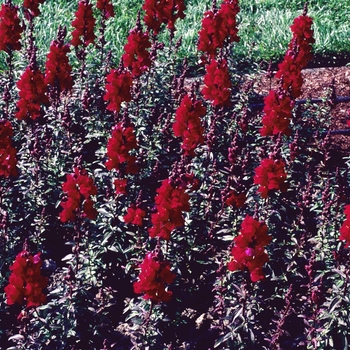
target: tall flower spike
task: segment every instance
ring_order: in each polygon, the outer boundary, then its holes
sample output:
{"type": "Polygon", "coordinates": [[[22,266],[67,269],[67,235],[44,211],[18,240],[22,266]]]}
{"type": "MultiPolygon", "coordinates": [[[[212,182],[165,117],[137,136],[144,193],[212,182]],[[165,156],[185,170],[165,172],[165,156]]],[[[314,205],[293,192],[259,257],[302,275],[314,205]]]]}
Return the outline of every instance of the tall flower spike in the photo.
{"type": "Polygon", "coordinates": [[[41,13],[39,9],[39,4],[43,4],[45,0],[24,0],[23,5],[23,7],[28,9],[34,17],[38,16],[41,13]]]}
{"type": "Polygon", "coordinates": [[[250,276],[252,282],[256,282],[265,278],[262,268],[265,263],[270,259],[265,251],[265,246],[269,244],[272,238],[272,237],[267,234],[268,229],[265,223],[257,221],[251,216],[247,215],[243,221],[241,227],[240,234],[233,239],[235,244],[231,252],[233,260],[228,263],[228,269],[232,271],[248,269],[250,276]]]}
{"type": "Polygon", "coordinates": [[[186,8],[183,0],[145,0],[144,4],[142,8],[145,12],[144,22],[145,22],[149,30],[153,30],[153,31],[156,36],[159,32],[162,24],[166,24],[168,29],[174,32],[175,28],[175,22],[178,18],[182,19],[186,17],[184,12],[186,8]]]}
{"type": "Polygon", "coordinates": [[[5,287],[6,299],[7,304],[10,305],[17,303],[22,305],[25,300],[27,308],[39,306],[46,302],[46,297],[43,292],[43,289],[47,287],[48,282],[47,278],[42,276],[40,270],[42,265],[42,261],[40,257],[41,253],[40,252],[33,256],[25,250],[22,250],[16,257],[15,262],[11,265],[10,270],[12,270],[9,280],[9,284],[5,287]]]}
{"type": "Polygon", "coordinates": [[[72,68],[70,64],[68,59],[67,54],[70,50],[69,45],[65,45],[63,41],[66,33],[65,29],[59,28],[58,38],[51,43],[50,47],[50,51],[47,57],[46,65],[45,84],[52,86],[57,88],[59,93],[63,91],[70,91],[73,86],[73,80],[71,76],[72,68]]]}
{"type": "Polygon", "coordinates": [[[165,288],[167,284],[171,284],[174,280],[175,276],[170,270],[170,263],[161,259],[155,252],[151,252],[146,254],[144,261],[140,264],[141,272],[139,276],[138,281],[134,282],[133,286],[135,294],[140,294],[144,293],[143,298],[147,300],[149,299],[156,303],[163,302],[169,302],[172,296],[172,291],[166,291],[165,288]]]}
{"type": "Polygon", "coordinates": [[[11,4],[2,4],[0,15],[0,51],[4,51],[8,53],[9,51],[14,50],[21,50],[21,45],[20,40],[23,29],[21,25],[20,26],[20,21],[17,13],[18,7],[11,4]]]}
{"type": "Polygon", "coordinates": [[[115,16],[113,5],[112,6],[111,0],[97,0],[97,2],[96,7],[101,11],[105,13],[106,19],[110,18],[115,16]]]}
{"type": "Polygon", "coordinates": [[[76,29],[72,33],[72,37],[71,44],[74,46],[83,45],[88,46],[90,43],[94,45],[95,37],[94,30],[95,22],[95,18],[93,17],[92,4],[89,4],[88,0],[84,0],[80,1],[79,0],[78,9],[75,14],[75,18],[72,23],[72,26],[76,29]]]}
{"type": "Polygon", "coordinates": [[[200,144],[204,142],[203,131],[204,130],[201,124],[201,117],[205,116],[206,112],[206,108],[201,101],[193,100],[188,96],[190,95],[185,95],[181,101],[180,105],[176,111],[175,121],[173,125],[174,135],[178,137],[182,137],[183,141],[181,147],[184,151],[184,155],[193,156],[195,155],[194,151],[196,147],[200,144]]]}

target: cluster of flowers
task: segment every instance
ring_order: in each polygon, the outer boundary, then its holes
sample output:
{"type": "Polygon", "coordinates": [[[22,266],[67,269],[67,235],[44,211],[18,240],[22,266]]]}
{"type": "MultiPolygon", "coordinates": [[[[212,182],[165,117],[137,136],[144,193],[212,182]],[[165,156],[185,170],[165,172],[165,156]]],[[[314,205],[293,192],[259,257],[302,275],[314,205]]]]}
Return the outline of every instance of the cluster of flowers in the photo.
{"type": "Polygon", "coordinates": [[[342,225],[340,229],[340,234],[339,239],[341,240],[345,240],[346,242],[346,243],[345,247],[347,248],[350,244],[350,205],[346,205],[345,208],[344,213],[346,216],[346,218],[342,225]]]}
{"type": "Polygon", "coordinates": [[[240,234],[233,239],[235,244],[231,251],[233,260],[228,263],[228,269],[231,271],[242,270],[248,269],[250,274],[251,281],[256,282],[265,278],[262,268],[265,263],[270,259],[265,251],[265,246],[269,244],[272,238],[267,233],[268,229],[265,223],[257,221],[251,216],[247,215],[241,225],[240,234]]]}
{"type": "Polygon", "coordinates": [[[238,0],[224,0],[219,10],[212,10],[205,12],[202,22],[202,28],[199,32],[198,50],[199,50],[207,54],[208,56],[213,57],[217,54],[218,50],[224,47],[225,41],[234,42],[239,42],[238,31],[236,17],[240,9],[238,5],[238,0]]]}
{"type": "Polygon", "coordinates": [[[21,50],[21,45],[20,40],[23,29],[20,24],[20,20],[17,13],[18,7],[10,4],[2,4],[0,15],[0,51],[8,52],[12,50],[21,50]]]}
{"type": "Polygon", "coordinates": [[[106,79],[107,83],[105,88],[106,92],[104,96],[104,100],[109,102],[106,108],[113,112],[119,112],[121,107],[122,102],[130,102],[132,99],[131,93],[131,89],[133,82],[131,72],[119,69],[112,69],[108,75],[106,79]]]}
{"type": "Polygon", "coordinates": [[[17,175],[17,159],[16,157],[17,153],[16,149],[12,145],[12,139],[13,131],[11,123],[8,121],[1,120],[0,123],[0,176],[9,177],[10,175],[15,176],[17,175]]]}
{"type": "Polygon", "coordinates": [[[211,63],[206,66],[206,73],[204,77],[204,86],[201,92],[206,99],[212,101],[213,106],[226,106],[230,105],[230,97],[232,84],[231,84],[229,71],[227,63],[225,59],[218,61],[216,59],[212,59],[211,63]]]}
{"type": "Polygon", "coordinates": [[[105,16],[107,19],[115,16],[113,5],[112,6],[111,0],[97,0],[97,2],[96,6],[101,12],[105,14],[105,16]]]}
{"type": "Polygon", "coordinates": [[[184,155],[193,156],[195,155],[194,151],[196,147],[200,144],[204,142],[203,133],[203,128],[201,125],[201,117],[205,116],[206,112],[206,108],[201,101],[196,100],[192,99],[186,94],[181,101],[180,105],[176,111],[175,121],[173,127],[174,135],[183,139],[183,142],[181,147],[184,151],[184,155]]]}
{"type": "Polygon", "coordinates": [[[171,232],[176,228],[184,225],[184,219],[182,215],[182,211],[190,211],[189,200],[189,195],[185,192],[187,187],[187,180],[176,185],[169,180],[171,179],[165,179],[157,190],[157,194],[155,200],[157,212],[151,215],[151,221],[153,226],[149,229],[150,238],[159,237],[165,240],[169,240],[171,232]]]}
{"type": "Polygon", "coordinates": [[[34,18],[40,14],[39,5],[39,4],[43,4],[45,0],[24,0],[23,5],[24,8],[28,9],[31,13],[34,18]]]}
{"type": "Polygon", "coordinates": [[[50,51],[47,56],[46,67],[45,80],[45,84],[57,88],[59,92],[64,91],[71,91],[73,84],[73,80],[71,74],[72,68],[69,62],[67,55],[70,51],[69,45],[63,43],[63,39],[53,40],[50,46],[50,51]]]}
{"type": "Polygon", "coordinates": [[[47,288],[48,279],[42,276],[40,269],[42,265],[42,261],[40,257],[40,252],[33,256],[25,250],[23,250],[17,255],[14,264],[9,268],[12,272],[9,278],[9,284],[5,287],[6,299],[8,306],[17,303],[22,305],[25,300],[27,308],[39,306],[46,302],[46,297],[43,292],[43,288],[47,288]]]}
{"type": "Polygon", "coordinates": [[[136,137],[134,131],[134,127],[132,124],[126,127],[123,124],[123,122],[119,122],[112,130],[112,135],[109,139],[107,145],[107,154],[108,158],[109,158],[105,164],[106,168],[109,170],[115,169],[119,171],[121,170],[121,165],[125,163],[125,173],[129,173],[134,174],[137,172],[136,157],[129,154],[130,151],[137,148],[137,142],[136,137]]]}
{"type": "Polygon", "coordinates": [[[227,197],[225,201],[226,205],[231,206],[236,209],[244,207],[245,202],[247,198],[245,194],[243,193],[237,193],[237,192],[233,190],[229,192],[227,197]]]}
{"type": "Polygon", "coordinates": [[[184,0],[145,0],[142,8],[145,12],[144,20],[149,30],[153,30],[153,32],[156,36],[159,32],[162,24],[166,24],[169,30],[174,31],[175,29],[175,22],[178,18],[183,19],[185,16],[184,12],[186,8],[185,5],[184,0]]]}
{"type": "Polygon", "coordinates": [[[280,79],[280,91],[271,90],[265,99],[264,114],[262,121],[263,126],[260,131],[261,135],[264,136],[281,133],[289,136],[291,133],[289,126],[292,115],[292,111],[295,99],[301,95],[301,88],[303,81],[301,71],[312,57],[311,51],[312,45],[315,41],[313,37],[313,31],[311,28],[313,22],[311,18],[305,15],[296,18],[291,26],[293,36],[285,56],[283,62],[279,64],[279,69],[276,74],[276,78],[280,79]]]}
{"type": "Polygon", "coordinates": [[[73,174],[66,175],[66,181],[62,185],[62,190],[66,193],[68,198],[60,203],[64,210],[60,214],[60,219],[62,222],[73,221],[75,220],[77,211],[80,209],[82,202],[83,204],[83,215],[92,220],[95,220],[97,216],[97,210],[93,207],[94,203],[90,196],[97,194],[97,189],[93,182],[93,179],[90,178],[87,173],[84,169],[80,170],[76,167],[73,174]]]}
{"type": "Polygon", "coordinates": [[[128,224],[133,224],[141,227],[142,225],[143,227],[143,219],[146,215],[146,211],[138,207],[137,208],[135,204],[133,204],[127,209],[127,213],[123,218],[124,222],[128,224]]]}
{"type": "Polygon", "coordinates": [[[285,182],[287,176],[285,170],[285,162],[279,159],[275,160],[271,158],[267,158],[262,160],[260,164],[255,170],[254,183],[260,186],[258,190],[262,198],[266,198],[271,190],[279,190],[283,192],[287,190],[287,185],[285,182]]]}
{"type": "Polygon", "coordinates": [[[159,254],[152,252],[146,254],[144,261],[140,264],[141,272],[138,278],[140,280],[134,282],[133,286],[135,294],[140,294],[144,293],[143,298],[147,300],[149,299],[156,303],[162,302],[167,302],[171,299],[172,293],[171,291],[165,291],[165,284],[171,284],[176,276],[170,271],[170,263],[166,261],[160,259],[159,254]]]}
{"type": "Polygon", "coordinates": [[[127,43],[124,47],[125,52],[122,57],[123,62],[124,66],[130,70],[133,77],[138,77],[142,75],[151,65],[150,54],[148,50],[151,46],[149,35],[147,32],[143,33],[142,28],[139,23],[135,28],[131,30],[127,39],[127,43]]]}
{"type": "Polygon", "coordinates": [[[74,46],[84,45],[87,46],[91,43],[94,44],[95,38],[94,30],[95,22],[95,18],[93,17],[92,4],[89,4],[89,0],[83,0],[78,3],[78,9],[75,13],[75,18],[72,23],[72,27],[76,29],[72,32],[72,37],[71,44],[74,46]]]}
{"type": "Polygon", "coordinates": [[[34,120],[41,115],[41,104],[48,104],[49,102],[48,98],[46,95],[47,90],[47,86],[45,82],[43,73],[38,69],[27,67],[25,71],[21,76],[20,80],[16,83],[19,90],[20,99],[17,104],[19,110],[16,114],[16,119],[23,120],[29,117],[34,120]]]}

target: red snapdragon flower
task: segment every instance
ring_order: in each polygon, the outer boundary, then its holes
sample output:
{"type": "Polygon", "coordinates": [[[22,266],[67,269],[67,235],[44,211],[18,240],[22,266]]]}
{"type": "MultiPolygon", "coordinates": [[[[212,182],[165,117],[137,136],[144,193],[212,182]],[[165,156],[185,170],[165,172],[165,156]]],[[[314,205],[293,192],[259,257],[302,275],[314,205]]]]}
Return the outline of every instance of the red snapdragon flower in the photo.
{"type": "Polygon", "coordinates": [[[126,165],[125,172],[135,174],[138,169],[135,162],[136,161],[136,157],[129,154],[129,152],[137,148],[137,142],[136,137],[134,131],[134,127],[132,124],[127,127],[124,127],[122,121],[114,127],[112,131],[112,135],[109,139],[107,145],[107,155],[109,159],[105,164],[106,168],[109,170],[115,169],[119,171],[122,164],[126,165]]]}
{"type": "Polygon", "coordinates": [[[244,207],[245,202],[247,198],[245,194],[243,193],[238,193],[235,191],[230,191],[227,198],[225,202],[227,204],[225,205],[231,206],[238,209],[239,208],[244,207]]]}
{"type": "Polygon", "coordinates": [[[167,28],[174,32],[175,28],[175,22],[178,18],[182,19],[186,17],[184,12],[186,8],[183,0],[145,0],[144,4],[142,8],[145,12],[144,20],[149,30],[153,30],[154,34],[156,35],[158,34],[163,23],[167,25],[167,28]]]}
{"type": "Polygon", "coordinates": [[[206,107],[199,101],[192,99],[187,95],[185,95],[176,111],[175,121],[173,127],[174,135],[183,139],[183,143],[181,147],[184,151],[184,155],[195,156],[194,149],[200,144],[204,142],[203,133],[203,128],[201,125],[201,119],[206,113],[206,107]]]}
{"type": "Polygon", "coordinates": [[[294,103],[286,93],[279,94],[274,90],[270,90],[268,95],[264,98],[264,115],[262,121],[263,126],[260,130],[260,133],[262,136],[273,135],[280,133],[288,136],[291,134],[290,125],[290,121],[292,117],[292,111],[294,103]]]}
{"type": "Polygon", "coordinates": [[[89,4],[88,0],[79,1],[78,9],[75,13],[75,18],[72,23],[72,26],[76,29],[72,33],[72,37],[71,44],[74,46],[83,45],[88,46],[90,43],[94,45],[95,37],[94,30],[95,22],[95,18],[93,17],[92,4],[89,4]]]}
{"type": "Polygon", "coordinates": [[[230,77],[227,62],[224,58],[221,62],[217,62],[214,58],[206,67],[206,73],[204,77],[204,87],[201,92],[206,99],[211,100],[214,106],[226,106],[230,104],[230,90],[232,86],[230,81],[230,77]]]}
{"type": "Polygon", "coordinates": [[[260,185],[258,191],[261,195],[262,198],[266,198],[271,190],[279,190],[283,192],[287,190],[287,185],[285,182],[287,176],[285,172],[285,165],[284,161],[280,160],[276,160],[269,158],[267,159],[263,159],[260,164],[255,170],[254,183],[260,185]]]}
{"type": "Polygon", "coordinates": [[[46,65],[45,84],[54,87],[58,88],[59,92],[64,91],[70,91],[73,86],[73,80],[71,76],[72,68],[70,64],[68,59],[67,54],[70,50],[69,45],[64,45],[63,42],[57,40],[53,40],[50,46],[50,51],[47,57],[46,65]]]}
{"type": "Polygon", "coordinates": [[[39,69],[32,69],[31,67],[27,67],[25,71],[21,76],[20,80],[16,84],[19,90],[20,99],[17,104],[19,110],[15,115],[17,119],[22,120],[28,117],[32,118],[34,120],[38,118],[41,114],[41,104],[48,104],[49,102],[48,98],[46,95],[47,90],[47,86],[44,80],[44,76],[39,69]]]}
{"type": "Polygon", "coordinates": [[[33,256],[25,250],[19,253],[16,257],[15,262],[11,265],[10,270],[12,270],[9,280],[9,284],[5,287],[6,301],[8,305],[12,305],[16,303],[22,305],[25,300],[27,308],[39,306],[46,302],[46,297],[43,292],[43,288],[47,288],[48,279],[42,276],[40,269],[42,265],[42,261],[40,257],[40,252],[33,256]]]}
{"type": "Polygon", "coordinates": [[[346,218],[342,225],[340,229],[340,234],[339,239],[341,240],[345,240],[346,242],[345,248],[349,247],[350,243],[350,205],[346,205],[344,211],[345,216],[346,214],[346,218]]]}
{"type": "Polygon", "coordinates": [[[123,218],[125,223],[130,224],[138,225],[139,226],[143,226],[143,218],[145,217],[146,213],[145,211],[139,208],[138,208],[133,204],[127,209],[127,213],[123,218]]]}
{"type": "Polygon", "coordinates": [[[162,180],[162,185],[156,190],[157,194],[155,198],[157,212],[151,215],[151,221],[153,226],[149,229],[149,234],[151,238],[159,237],[169,241],[170,237],[171,231],[178,227],[184,226],[184,219],[182,215],[182,211],[190,211],[189,200],[189,195],[185,193],[186,187],[181,184],[176,186],[172,184],[169,179],[162,180]]]}
{"type": "Polygon", "coordinates": [[[205,12],[202,22],[202,28],[199,32],[198,50],[204,52],[213,58],[219,49],[223,47],[226,39],[230,42],[239,42],[239,41],[236,17],[239,11],[240,11],[237,0],[225,0],[218,11],[212,11],[212,10],[205,12]]]}
{"type": "Polygon", "coordinates": [[[97,2],[96,7],[100,10],[106,14],[106,18],[114,17],[115,15],[113,6],[111,2],[111,0],[97,0],[97,2]]]}
{"type": "Polygon", "coordinates": [[[106,92],[104,96],[104,100],[109,102],[106,108],[111,111],[116,112],[120,112],[121,102],[130,102],[132,99],[131,92],[132,82],[133,84],[131,73],[127,71],[121,71],[117,69],[112,69],[108,75],[106,79],[107,83],[105,88],[106,92]]]}
{"type": "Polygon", "coordinates": [[[8,121],[1,120],[0,123],[0,176],[8,177],[11,176],[17,176],[18,172],[17,167],[17,153],[16,149],[12,145],[12,139],[13,131],[11,123],[8,121]]]}
{"type": "Polygon", "coordinates": [[[172,296],[172,291],[166,291],[165,288],[166,284],[171,284],[174,280],[175,276],[170,270],[170,263],[167,261],[161,260],[155,253],[151,252],[146,254],[144,261],[140,264],[141,272],[139,276],[138,281],[134,282],[133,286],[135,294],[140,294],[144,293],[143,298],[147,300],[149,299],[156,303],[163,302],[169,302],[172,296]]]}
{"type": "Polygon", "coordinates": [[[122,57],[124,67],[128,68],[131,72],[133,77],[138,77],[150,67],[152,63],[150,58],[150,54],[147,49],[151,47],[151,44],[148,33],[143,33],[141,28],[135,28],[131,30],[127,39],[127,43],[124,47],[125,52],[122,57]]]}
{"type": "Polygon", "coordinates": [[[62,222],[73,221],[75,220],[77,211],[79,210],[82,203],[83,205],[82,209],[83,215],[92,220],[95,220],[97,216],[97,210],[93,206],[94,202],[92,201],[91,196],[97,194],[97,189],[93,182],[93,179],[89,177],[85,169],[80,170],[77,168],[75,168],[74,173],[66,175],[66,182],[63,183],[62,188],[65,193],[66,193],[67,197],[66,201],[61,201],[60,205],[63,207],[63,211],[60,214],[60,219],[62,222]]]}
{"type": "Polygon", "coordinates": [[[232,271],[248,269],[252,282],[256,282],[265,278],[262,268],[265,263],[270,259],[265,251],[265,246],[269,244],[272,238],[272,237],[267,234],[268,229],[265,223],[257,221],[251,216],[247,215],[241,225],[240,234],[233,239],[235,244],[231,251],[233,259],[232,261],[228,263],[228,269],[232,271]]]}
{"type": "Polygon", "coordinates": [[[23,5],[23,7],[27,8],[32,14],[35,17],[39,15],[40,14],[39,5],[39,4],[43,4],[45,0],[24,0],[23,5]]]}
{"type": "Polygon", "coordinates": [[[21,50],[21,45],[20,40],[23,29],[21,25],[20,26],[20,21],[17,13],[18,7],[8,4],[2,4],[0,15],[0,51],[8,52],[11,50],[21,50]]]}
{"type": "Polygon", "coordinates": [[[127,194],[126,185],[127,187],[127,179],[115,179],[114,181],[114,185],[116,190],[116,194],[127,194]]]}

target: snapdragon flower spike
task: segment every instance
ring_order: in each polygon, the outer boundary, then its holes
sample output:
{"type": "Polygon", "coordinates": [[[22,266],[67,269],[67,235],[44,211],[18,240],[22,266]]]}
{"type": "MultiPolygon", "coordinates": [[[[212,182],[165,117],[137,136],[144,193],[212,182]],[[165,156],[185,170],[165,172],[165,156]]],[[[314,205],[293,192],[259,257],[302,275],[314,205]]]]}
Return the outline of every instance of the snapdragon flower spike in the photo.
{"type": "Polygon", "coordinates": [[[97,2],[96,7],[105,14],[106,18],[107,19],[115,16],[113,5],[112,6],[111,0],[97,0],[97,2]]]}
{"type": "Polygon", "coordinates": [[[294,106],[294,102],[285,92],[279,93],[274,90],[270,90],[268,95],[264,98],[264,114],[262,120],[263,127],[260,130],[260,134],[263,136],[271,135],[275,135],[280,133],[290,137],[291,132],[290,125],[290,121],[292,117],[292,111],[294,106]]]}
{"type": "Polygon", "coordinates": [[[136,157],[129,154],[129,152],[133,150],[137,149],[137,142],[136,137],[134,131],[134,127],[131,123],[128,127],[124,127],[122,121],[114,127],[112,131],[112,135],[109,139],[107,145],[107,151],[108,161],[104,164],[108,170],[116,169],[117,171],[121,171],[121,166],[124,165],[126,174],[130,173],[133,174],[137,173],[138,168],[136,165],[136,157]]]}
{"type": "Polygon", "coordinates": [[[285,170],[285,162],[281,159],[276,160],[269,158],[262,160],[259,166],[255,169],[254,184],[259,185],[258,194],[259,192],[262,198],[266,198],[272,190],[277,191],[285,192],[287,189],[287,185],[285,182],[287,176],[285,170]]]}
{"type": "Polygon", "coordinates": [[[240,11],[237,0],[224,0],[219,10],[215,11],[212,10],[205,12],[202,22],[202,28],[199,32],[198,50],[204,52],[212,58],[216,56],[218,50],[224,47],[225,41],[232,42],[239,42],[239,41],[236,17],[239,11],[240,11]]]}
{"type": "Polygon", "coordinates": [[[165,240],[169,240],[171,232],[176,228],[184,225],[184,219],[181,212],[190,210],[189,201],[189,195],[185,192],[187,187],[182,184],[177,185],[173,185],[168,178],[162,181],[161,187],[156,190],[157,194],[155,200],[157,212],[151,215],[151,221],[153,226],[149,229],[149,234],[151,238],[159,237],[165,240]]]}
{"type": "Polygon", "coordinates": [[[82,209],[83,215],[92,220],[95,220],[97,216],[97,210],[93,207],[94,203],[90,196],[97,195],[97,189],[94,184],[93,179],[89,177],[85,169],[80,170],[76,167],[73,174],[66,175],[66,182],[63,183],[62,188],[65,193],[66,193],[67,197],[66,201],[61,201],[60,205],[63,207],[63,211],[60,214],[60,219],[62,222],[73,221],[75,220],[78,210],[82,209]]]}
{"type": "Polygon", "coordinates": [[[127,195],[127,193],[128,193],[126,188],[127,184],[127,179],[115,179],[113,183],[114,183],[115,188],[116,192],[115,190],[116,195],[122,194],[127,195]]]}
{"type": "Polygon", "coordinates": [[[145,0],[142,8],[145,12],[144,21],[147,26],[149,30],[153,30],[153,32],[156,36],[160,31],[162,24],[166,24],[169,30],[174,31],[175,29],[175,23],[178,18],[182,19],[186,17],[184,12],[186,8],[185,5],[184,0],[145,0]]]}
{"type": "Polygon", "coordinates": [[[46,297],[42,290],[47,287],[48,279],[41,275],[41,271],[42,261],[40,257],[40,252],[33,256],[24,250],[17,255],[14,263],[10,266],[11,274],[9,278],[9,284],[5,287],[6,299],[7,304],[10,305],[17,303],[21,305],[25,302],[27,308],[40,306],[46,302],[46,297]]]}
{"type": "Polygon", "coordinates": [[[146,214],[145,210],[143,210],[140,208],[139,208],[135,206],[137,205],[133,204],[127,209],[127,213],[123,218],[124,222],[128,224],[133,224],[142,227],[143,225],[143,218],[144,218],[146,214]]]}
{"type": "Polygon", "coordinates": [[[152,63],[150,57],[150,53],[147,49],[151,48],[151,44],[148,33],[143,33],[140,25],[140,27],[135,28],[131,30],[127,39],[127,43],[124,47],[125,52],[122,57],[124,67],[129,69],[133,77],[138,77],[150,67],[152,63]]]}
{"type": "Polygon", "coordinates": [[[41,114],[41,105],[50,103],[46,94],[47,90],[47,86],[45,82],[44,74],[38,69],[34,69],[28,66],[25,71],[21,76],[20,80],[16,84],[19,90],[20,99],[17,104],[18,111],[15,115],[17,119],[22,120],[29,118],[34,120],[38,118],[41,114]]]}
{"type": "Polygon", "coordinates": [[[0,123],[0,175],[7,178],[10,176],[18,176],[17,163],[17,153],[16,149],[12,145],[12,139],[13,131],[11,123],[8,121],[1,120],[0,123]]]}
{"type": "Polygon", "coordinates": [[[345,240],[346,243],[345,248],[349,247],[350,243],[350,205],[346,205],[344,211],[344,215],[345,213],[346,217],[340,229],[340,234],[339,239],[341,240],[345,240]]]}
{"type": "Polygon", "coordinates": [[[41,13],[39,9],[39,4],[43,4],[45,0],[24,0],[23,5],[23,7],[28,9],[31,13],[33,17],[35,17],[39,15],[41,13]]]}
{"type": "Polygon", "coordinates": [[[75,13],[75,18],[72,22],[72,27],[76,29],[72,33],[72,38],[71,43],[73,46],[77,46],[82,45],[87,46],[90,44],[94,44],[95,39],[94,28],[96,20],[93,16],[92,5],[93,4],[89,4],[88,0],[83,0],[78,2],[78,9],[75,13]]]}
{"type": "Polygon", "coordinates": [[[231,206],[236,209],[244,207],[246,199],[247,199],[246,195],[243,193],[238,193],[235,191],[230,191],[225,201],[226,205],[231,206]]]}
{"type": "Polygon", "coordinates": [[[21,45],[20,40],[23,29],[20,24],[20,20],[17,13],[18,7],[11,4],[2,4],[0,12],[0,51],[10,52],[12,50],[21,50],[21,45]]]}
{"type": "Polygon", "coordinates": [[[69,45],[65,44],[60,40],[53,40],[50,46],[50,51],[47,56],[46,67],[45,80],[45,84],[57,88],[59,93],[63,91],[71,91],[73,86],[73,80],[71,76],[72,68],[69,62],[67,55],[70,51],[69,45]]]}
{"type": "Polygon", "coordinates": [[[218,62],[216,59],[212,59],[211,63],[206,66],[206,73],[204,77],[204,86],[201,92],[206,99],[211,101],[214,106],[230,106],[230,98],[232,83],[231,85],[227,61],[224,59],[218,62]]]}
{"type": "Polygon", "coordinates": [[[112,69],[108,75],[106,79],[107,82],[105,87],[106,91],[104,97],[104,101],[110,101],[106,108],[113,112],[119,112],[123,102],[130,102],[132,99],[131,93],[131,89],[133,82],[131,74],[129,71],[125,71],[118,69],[112,69]]]}
{"type": "Polygon", "coordinates": [[[174,135],[183,139],[181,147],[184,151],[184,155],[189,156],[196,156],[194,151],[196,147],[204,142],[203,132],[204,130],[201,124],[201,118],[205,116],[206,112],[206,108],[201,101],[192,99],[186,94],[182,99],[180,105],[176,111],[175,122],[173,123],[173,127],[174,135]]]}
{"type": "Polygon", "coordinates": [[[170,301],[172,296],[172,292],[165,289],[167,285],[171,284],[175,278],[175,274],[172,273],[170,269],[170,263],[167,261],[161,259],[155,252],[150,252],[146,254],[144,261],[140,265],[141,272],[138,278],[138,281],[134,282],[133,287],[136,294],[144,294],[143,298],[147,300],[151,300],[155,303],[164,302],[170,301]]]}
{"type": "Polygon", "coordinates": [[[240,234],[233,239],[235,244],[231,251],[232,257],[233,258],[228,264],[228,268],[230,271],[243,270],[248,269],[250,276],[252,282],[256,282],[265,278],[265,276],[262,269],[264,264],[270,259],[265,251],[265,247],[271,242],[272,237],[267,234],[268,229],[265,223],[257,221],[252,217],[247,214],[241,225],[240,234]]]}

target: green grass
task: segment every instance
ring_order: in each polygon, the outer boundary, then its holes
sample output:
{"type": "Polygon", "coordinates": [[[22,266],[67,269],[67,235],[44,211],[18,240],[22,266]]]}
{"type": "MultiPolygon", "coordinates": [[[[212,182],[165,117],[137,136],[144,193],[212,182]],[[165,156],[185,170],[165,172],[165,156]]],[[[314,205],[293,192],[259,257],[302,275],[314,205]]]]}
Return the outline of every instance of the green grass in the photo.
{"type": "MultiPolygon", "coordinates": [[[[241,41],[234,46],[234,54],[237,59],[258,62],[271,60],[278,63],[284,54],[291,37],[290,26],[294,18],[302,13],[305,1],[299,0],[240,0],[239,26],[241,41]]],[[[350,0],[310,0],[309,5],[309,15],[314,18],[315,43],[314,50],[317,60],[322,61],[322,57],[326,57],[330,62],[336,58],[343,57],[348,58],[350,51],[350,0]]],[[[36,38],[39,49],[38,56],[39,62],[44,63],[50,43],[56,36],[59,25],[66,25],[69,34],[72,30],[71,24],[77,7],[77,1],[69,0],[48,0],[40,7],[42,14],[35,21],[36,38]]],[[[114,19],[109,20],[106,35],[108,41],[107,49],[112,51],[114,64],[118,64],[129,31],[135,24],[137,12],[141,9],[143,0],[113,0],[116,15],[114,19]]],[[[200,55],[195,51],[202,18],[205,11],[211,8],[211,0],[187,0],[186,19],[177,22],[175,40],[182,36],[182,45],[179,51],[179,60],[188,57],[190,63],[195,66],[200,55]]],[[[0,57],[0,65],[4,65],[3,53],[0,57]]],[[[167,40],[168,35],[164,34],[160,36],[162,40],[167,40]]],[[[18,6],[22,1],[14,0],[18,6]]]]}

